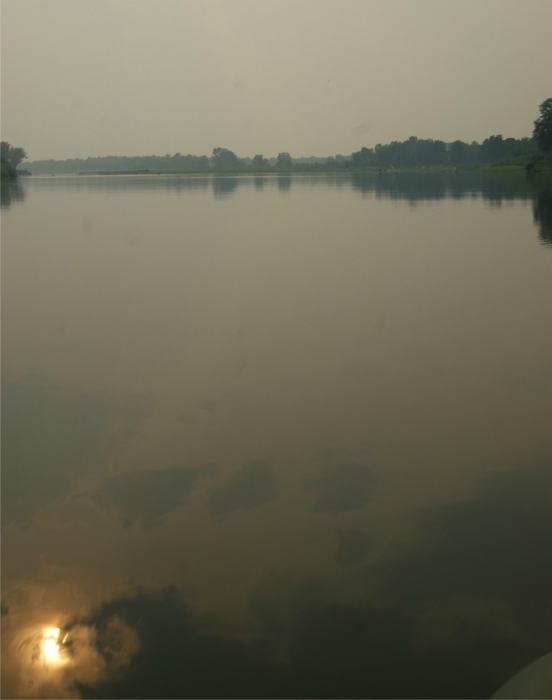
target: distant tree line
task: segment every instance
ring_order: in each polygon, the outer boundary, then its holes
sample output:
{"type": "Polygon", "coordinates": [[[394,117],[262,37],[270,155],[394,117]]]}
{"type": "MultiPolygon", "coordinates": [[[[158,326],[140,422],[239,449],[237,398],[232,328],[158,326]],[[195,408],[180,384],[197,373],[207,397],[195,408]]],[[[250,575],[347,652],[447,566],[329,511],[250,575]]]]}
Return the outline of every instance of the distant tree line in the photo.
{"type": "Polygon", "coordinates": [[[173,155],[157,156],[136,156],[132,157],[122,156],[91,157],[84,159],[79,158],[63,160],[45,160],[35,161],[28,164],[33,173],[67,173],[113,171],[134,171],[138,170],[165,171],[195,171],[208,170],[211,166],[209,156],[183,155],[177,153],[173,155]]]}
{"type": "Polygon", "coordinates": [[[351,165],[355,168],[378,167],[386,167],[390,164],[397,166],[417,166],[474,163],[490,163],[498,161],[509,155],[517,156],[530,154],[537,146],[535,139],[526,137],[521,139],[510,138],[504,139],[501,134],[485,139],[481,144],[474,142],[469,144],[459,140],[449,143],[438,140],[422,139],[412,136],[407,140],[402,142],[394,141],[387,145],[377,144],[374,149],[363,148],[351,155],[351,165]]]}
{"type": "Polygon", "coordinates": [[[160,156],[115,156],[35,161],[27,164],[33,173],[62,173],[120,171],[169,171],[248,170],[341,169],[359,169],[398,166],[457,165],[467,163],[491,163],[510,155],[516,156],[529,154],[537,148],[536,138],[506,139],[499,135],[490,137],[481,144],[474,142],[470,144],[459,141],[448,143],[439,140],[421,139],[414,136],[403,142],[395,141],[384,145],[378,144],[373,148],[364,147],[347,157],[340,155],[329,157],[292,158],[289,152],[280,152],[276,158],[268,158],[259,153],[252,158],[240,158],[231,150],[219,147],[213,149],[212,157],[179,154],[160,156]]]}
{"type": "MultiPolygon", "coordinates": [[[[539,106],[540,116],[534,123],[533,136],[517,139],[494,135],[484,140],[481,144],[476,142],[468,143],[458,140],[448,143],[440,140],[422,139],[412,136],[403,142],[395,141],[384,145],[378,144],[373,148],[364,147],[347,157],[340,155],[324,158],[292,158],[289,152],[280,152],[276,158],[266,158],[262,153],[250,158],[240,158],[231,150],[220,147],[213,148],[211,157],[177,153],[173,155],[128,157],[122,156],[113,156],[79,159],[37,161],[27,164],[36,173],[62,173],[116,171],[144,172],[151,171],[204,171],[269,170],[285,171],[294,169],[309,170],[348,169],[359,170],[372,168],[438,166],[470,164],[487,164],[524,157],[529,171],[544,160],[552,150],[552,97],[539,106]]],[[[2,159],[15,168],[27,156],[23,149],[14,149],[7,142],[2,142],[2,159]]]]}

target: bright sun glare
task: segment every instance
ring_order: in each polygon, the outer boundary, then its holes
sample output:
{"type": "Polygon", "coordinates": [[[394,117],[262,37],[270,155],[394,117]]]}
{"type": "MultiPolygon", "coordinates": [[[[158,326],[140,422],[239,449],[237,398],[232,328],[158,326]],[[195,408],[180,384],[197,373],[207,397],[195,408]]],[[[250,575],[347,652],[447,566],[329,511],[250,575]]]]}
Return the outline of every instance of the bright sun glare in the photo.
{"type": "Polygon", "coordinates": [[[58,641],[60,633],[60,628],[49,628],[45,630],[43,637],[42,648],[46,662],[59,662],[62,660],[60,656],[60,649],[58,641]]]}

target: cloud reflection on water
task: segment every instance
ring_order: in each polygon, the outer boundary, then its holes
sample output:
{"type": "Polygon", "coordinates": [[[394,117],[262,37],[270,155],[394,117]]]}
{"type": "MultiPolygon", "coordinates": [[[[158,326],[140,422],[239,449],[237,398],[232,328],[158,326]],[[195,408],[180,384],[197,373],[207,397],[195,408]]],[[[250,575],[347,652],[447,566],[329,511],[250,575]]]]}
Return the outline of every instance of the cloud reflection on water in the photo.
{"type": "Polygon", "coordinates": [[[314,478],[306,482],[306,488],[319,488],[319,495],[313,506],[313,513],[323,513],[328,511],[339,512],[345,512],[362,508],[372,498],[372,491],[375,483],[375,479],[369,467],[361,464],[347,464],[334,467],[324,476],[314,478]]]}
{"type": "Polygon", "coordinates": [[[96,502],[109,511],[114,511],[126,527],[139,523],[146,529],[160,524],[162,517],[179,507],[196,486],[200,478],[214,473],[216,469],[215,464],[199,468],[176,467],[167,469],[122,474],[105,479],[101,488],[93,497],[96,502]]]}
{"type": "MultiPolygon", "coordinates": [[[[57,689],[88,696],[233,695],[484,696],[536,655],[551,649],[549,631],[549,472],[532,454],[550,455],[549,256],[536,240],[530,212],[539,188],[525,182],[431,176],[420,180],[294,176],[282,200],[277,178],[263,178],[262,196],[255,179],[242,177],[213,206],[211,178],[73,178],[25,181],[27,201],[9,213],[11,230],[6,231],[5,359],[13,377],[40,371],[52,381],[6,381],[4,394],[3,629],[7,643],[22,630],[58,626],[82,637],[83,664],[69,663],[57,689]],[[505,475],[518,453],[534,465],[505,475]],[[499,471],[494,481],[477,481],[499,471]]],[[[12,654],[4,664],[13,677],[21,671],[12,654]]],[[[42,695],[60,697],[53,686],[43,686],[42,695]]]]}
{"type": "Polygon", "coordinates": [[[68,492],[76,479],[107,471],[110,456],[127,442],[151,411],[150,401],[144,396],[112,396],[102,392],[87,393],[54,387],[34,381],[14,381],[4,380],[2,384],[3,445],[2,482],[2,520],[3,524],[28,522],[42,507],[68,492]]]}
{"type": "Polygon", "coordinates": [[[365,581],[371,581],[360,601],[347,603],[334,600],[323,581],[302,582],[291,594],[285,615],[280,607],[279,624],[285,628],[285,651],[279,661],[260,652],[270,646],[264,635],[271,635],[271,605],[278,605],[277,599],[255,606],[260,625],[248,640],[217,634],[217,623],[195,615],[175,587],[157,593],[144,591],[104,603],[94,615],[74,622],[92,629],[99,640],[98,649],[108,667],[112,653],[106,629],[117,619],[136,630],[141,642],[121,679],[76,684],[84,697],[487,697],[514,672],[552,647],[552,609],[550,601],[552,531],[549,514],[552,508],[552,465],[546,461],[538,467],[524,466],[482,482],[479,494],[472,499],[420,513],[418,538],[361,570],[365,581]],[[517,536],[521,533],[532,533],[530,538],[517,536]]]}
{"type": "Polygon", "coordinates": [[[216,518],[223,518],[229,515],[232,511],[242,508],[249,508],[260,505],[276,498],[275,479],[271,465],[261,461],[256,461],[244,466],[221,486],[211,491],[208,497],[208,504],[211,514],[216,518]]]}

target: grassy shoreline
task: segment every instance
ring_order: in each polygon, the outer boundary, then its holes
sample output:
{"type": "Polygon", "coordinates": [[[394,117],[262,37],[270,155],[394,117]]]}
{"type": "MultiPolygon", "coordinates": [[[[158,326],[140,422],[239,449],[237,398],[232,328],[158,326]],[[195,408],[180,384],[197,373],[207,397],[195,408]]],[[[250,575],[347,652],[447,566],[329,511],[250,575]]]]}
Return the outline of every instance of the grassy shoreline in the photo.
{"type": "MultiPolygon", "coordinates": [[[[315,166],[309,165],[303,166],[297,165],[292,168],[283,169],[269,168],[255,169],[251,168],[186,170],[138,169],[112,170],[66,171],[30,173],[26,171],[17,171],[20,175],[63,176],[80,176],[167,175],[215,177],[220,176],[268,176],[289,177],[293,175],[342,174],[368,174],[386,176],[403,173],[432,174],[452,175],[468,172],[490,173],[495,172],[527,173],[530,160],[527,156],[512,158],[507,158],[497,162],[484,164],[472,162],[459,164],[459,166],[449,165],[402,166],[382,168],[372,166],[364,168],[315,166]]],[[[552,171],[552,158],[543,157],[533,163],[532,173],[552,171]]]]}
{"type": "MultiPolygon", "coordinates": [[[[298,167],[291,170],[255,170],[251,169],[221,170],[138,170],[65,172],[51,173],[51,175],[105,176],[128,175],[182,175],[210,177],[215,176],[249,176],[280,176],[330,174],[370,174],[386,176],[403,173],[434,174],[453,175],[467,172],[476,173],[505,172],[526,173],[525,165],[495,164],[486,164],[469,167],[447,168],[440,166],[426,166],[417,168],[409,167],[397,167],[395,171],[388,169],[370,168],[359,169],[347,168],[302,168],[298,167]]],[[[547,163],[539,167],[535,172],[552,172],[552,163],[547,163]]],[[[48,175],[48,173],[36,173],[36,175],[48,175]]]]}

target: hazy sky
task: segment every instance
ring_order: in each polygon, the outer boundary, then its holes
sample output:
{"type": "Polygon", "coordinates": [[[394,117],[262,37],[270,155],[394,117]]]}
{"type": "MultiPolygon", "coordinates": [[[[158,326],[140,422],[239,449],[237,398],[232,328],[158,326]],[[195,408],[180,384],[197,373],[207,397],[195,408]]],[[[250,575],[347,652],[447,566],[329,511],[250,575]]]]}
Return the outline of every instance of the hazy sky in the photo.
{"type": "Polygon", "coordinates": [[[530,135],[540,102],[552,95],[552,0],[222,0],[2,0],[2,139],[27,149],[29,159],[180,153],[209,154],[216,145],[232,149],[240,156],[273,155],[285,150],[293,156],[348,154],[362,147],[410,137],[479,141],[492,134],[520,137],[530,135]]]}

